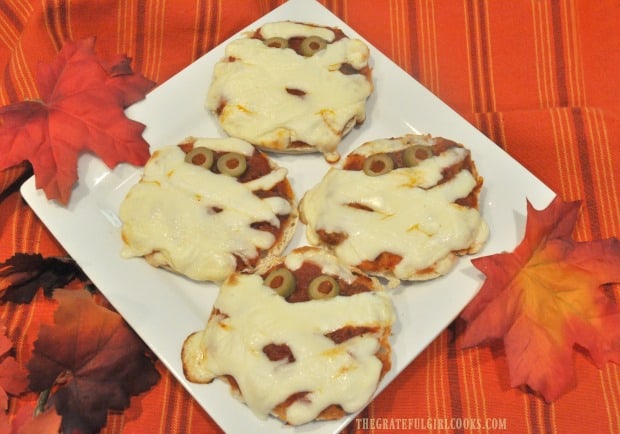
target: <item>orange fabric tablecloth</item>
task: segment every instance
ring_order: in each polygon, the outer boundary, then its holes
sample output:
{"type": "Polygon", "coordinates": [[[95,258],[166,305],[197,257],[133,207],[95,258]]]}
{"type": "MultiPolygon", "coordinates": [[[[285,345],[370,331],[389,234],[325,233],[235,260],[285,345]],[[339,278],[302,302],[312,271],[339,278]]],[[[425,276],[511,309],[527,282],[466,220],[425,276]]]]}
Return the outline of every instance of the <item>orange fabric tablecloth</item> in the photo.
{"type": "MultiPolygon", "coordinates": [[[[583,200],[584,206],[575,235],[579,241],[620,236],[620,146],[616,143],[620,133],[620,93],[617,81],[620,74],[620,3],[616,0],[528,0],[500,1],[476,0],[322,0],[324,5],[498,144],[566,200],[583,200]]],[[[349,426],[348,432],[482,432],[547,433],[620,432],[620,367],[611,363],[598,370],[582,353],[575,353],[577,387],[550,405],[526,390],[510,388],[505,358],[500,346],[460,350],[447,329],[349,426]],[[481,421],[481,428],[471,427],[468,421],[481,421]],[[458,420],[455,430],[443,426],[458,420]],[[406,429],[394,428],[404,420],[406,429]],[[485,429],[488,420],[496,429],[485,429]]],[[[104,59],[121,52],[133,58],[132,68],[159,84],[231,35],[279,5],[283,0],[36,0],[7,0],[0,2],[0,105],[38,96],[33,77],[37,62],[50,62],[64,40],[97,36],[96,50],[104,59]]],[[[126,412],[109,414],[105,434],[149,433],[179,434],[215,432],[219,429],[165,368],[158,364],[162,379],[152,390],[134,398],[126,412]]],[[[39,252],[46,256],[64,254],[63,250],[20,197],[18,189],[25,165],[0,172],[0,262],[19,252],[39,252]]],[[[51,304],[39,296],[31,305],[17,306],[9,303],[0,305],[0,323],[6,326],[19,362],[26,362],[41,317],[50,316],[51,304]]],[[[19,406],[13,398],[8,409],[10,415],[19,406]]]]}

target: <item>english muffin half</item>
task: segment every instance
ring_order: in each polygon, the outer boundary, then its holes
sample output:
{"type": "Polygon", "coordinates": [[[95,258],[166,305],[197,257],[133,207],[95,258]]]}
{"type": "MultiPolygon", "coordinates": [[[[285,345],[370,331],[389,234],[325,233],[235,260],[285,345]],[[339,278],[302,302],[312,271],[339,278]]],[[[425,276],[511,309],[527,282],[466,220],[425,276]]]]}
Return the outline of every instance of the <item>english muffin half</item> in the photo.
{"type": "Polygon", "coordinates": [[[365,120],[367,99],[373,91],[372,75],[369,63],[369,47],[360,40],[347,37],[341,29],[306,23],[284,21],[269,23],[226,45],[226,55],[216,64],[205,105],[217,118],[228,135],[241,138],[263,149],[276,152],[299,153],[322,152],[330,163],[339,160],[338,144],[351,129],[365,120]]]}
{"type": "Polygon", "coordinates": [[[219,377],[229,383],[234,395],[243,401],[260,419],[272,415],[291,425],[299,425],[316,420],[337,419],[360,410],[367,404],[375,392],[380,380],[391,367],[391,347],[389,341],[394,314],[391,300],[377,280],[345,265],[326,250],[312,247],[299,247],[285,257],[274,261],[252,275],[235,273],[222,284],[206,328],[191,334],[183,344],[182,358],[185,375],[191,382],[208,383],[219,377]]]}
{"type": "Polygon", "coordinates": [[[182,143],[156,150],[146,164],[140,181],[131,188],[120,206],[119,215],[122,225],[121,233],[124,244],[121,254],[125,257],[144,257],[152,266],[165,268],[198,281],[222,281],[235,271],[250,272],[263,261],[280,254],[291,239],[297,222],[297,214],[294,194],[287,177],[287,171],[249,143],[235,138],[201,138],[189,137],[182,143]]]}
{"type": "Polygon", "coordinates": [[[375,140],[365,143],[349,154],[339,167],[332,167],[318,184],[305,193],[299,204],[300,220],[306,224],[307,239],[311,244],[327,247],[345,263],[375,275],[385,277],[394,281],[431,279],[447,273],[453,266],[458,256],[478,252],[486,241],[489,234],[489,228],[479,212],[479,196],[483,183],[468,148],[449,139],[410,134],[401,137],[375,140]]]}

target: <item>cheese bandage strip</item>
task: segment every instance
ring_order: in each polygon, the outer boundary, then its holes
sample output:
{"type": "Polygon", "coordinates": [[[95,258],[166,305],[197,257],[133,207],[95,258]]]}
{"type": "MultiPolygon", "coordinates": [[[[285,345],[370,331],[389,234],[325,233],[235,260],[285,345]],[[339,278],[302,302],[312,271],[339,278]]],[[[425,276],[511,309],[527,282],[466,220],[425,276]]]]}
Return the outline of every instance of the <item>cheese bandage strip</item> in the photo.
{"type": "Polygon", "coordinates": [[[260,147],[277,151],[321,151],[329,161],[337,161],[339,157],[336,148],[342,137],[356,124],[364,122],[366,101],[373,89],[368,66],[369,49],[362,41],[339,36],[332,29],[292,22],[266,23],[258,32],[259,37],[249,37],[233,41],[227,45],[224,58],[215,66],[213,79],[208,92],[206,107],[217,115],[224,130],[231,136],[241,138],[260,147]],[[304,37],[317,36],[328,42],[325,48],[308,57],[302,56],[292,49],[268,47],[261,39],[304,37]],[[349,65],[357,71],[364,70],[368,73],[344,73],[339,70],[344,65],[349,65]]]}
{"type": "MultiPolygon", "coordinates": [[[[124,245],[121,254],[125,258],[155,254],[162,265],[196,280],[221,281],[237,269],[237,257],[247,260],[257,257],[262,250],[270,249],[277,240],[272,233],[253,228],[252,223],[266,222],[276,227],[280,226],[279,215],[289,215],[293,210],[292,204],[285,198],[276,196],[261,198],[253,193],[257,190],[268,190],[286,178],[287,172],[286,168],[274,168],[270,173],[243,184],[234,177],[216,173],[185,162],[185,152],[177,145],[156,150],[145,166],[143,175],[139,183],[132,187],[120,207],[119,216],[123,223],[122,234],[124,245]]],[[[239,139],[199,139],[194,145],[207,147],[216,151],[233,151],[249,157],[255,150],[252,145],[239,139]]]]}
{"type": "MultiPolygon", "coordinates": [[[[266,285],[259,275],[234,274],[222,285],[214,306],[214,312],[205,329],[189,336],[184,345],[183,354],[184,370],[191,381],[208,382],[219,376],[232,376],[243,400],[259,418],[265,418],[279,405],[295,394],[304,393],[303,397],[286,407],[285,415],[279,416],[289,424],[298,425],[315,420],[322,410],[332,405],[339,405],[346,412],[356,412],[366,405],[377,388],[383,365],[376,355],[380,348],[380,338],[373,333],[361,334],[338,344],[325,335],[344,327],[368,326],[383,330],[390,329],[395,317],[390,298],[384,291],[371,291],[319,300],[290,303],[266,285]],[[270,344],[286,344],[295,360],[270,360],[262,350],[270,344]]],[[[345,268],[334,266],[336,262],[332,259],[324,263],[323,272],[338,273],[344,278],[353,278],[345,268]]],[[[303,255],[294,252],[285,259],[286,267],[293,271],[303,263],[303,255]]]]}
{"type": "MultiPolygon", "coordinates": [[[[454,145],[412,167],[401,167],[379,176],[369,176],[362,170],[330,169],[322,181],[306,193],[300,202],[300,217],[307,225],[306,234],[310,243],[316,245],[326,244],[320,234],[336,234],[338,239],[330,245],[336,255],[346,263],[366,269],[359,264],[375,262],[385,251],[402,259],[387,272],[380,269],[376,274],[403,280],[424,280],[444,274],[452,267],[457,254],[472,253],[481,248],[488,236],[488,226],[475,206],[459,204],[457,200],[476,195],[483,181],[468,169],[465,163],[469,158],[469,152],[465,147],[454,145]]],[[[353,153],[363,159],[375,154],[398,152],[411,145],[432,146],[435,140],[427,136],[408,135],[402,138],[378,140],[364,144],[353,153]]]]}

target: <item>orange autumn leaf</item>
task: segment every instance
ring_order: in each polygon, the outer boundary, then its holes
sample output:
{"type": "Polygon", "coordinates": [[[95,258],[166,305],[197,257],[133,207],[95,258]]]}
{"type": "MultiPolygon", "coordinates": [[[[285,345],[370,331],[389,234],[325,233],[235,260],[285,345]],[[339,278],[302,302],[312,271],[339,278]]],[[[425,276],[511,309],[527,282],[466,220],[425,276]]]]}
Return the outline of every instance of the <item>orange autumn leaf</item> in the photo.
{"type": "Polygon", "coordinates": [[[23,367],[18,363],[14,357],[10,355],[13,344],[9,338],[5,334],[6,330],[4,326],[0,326],[0,412],[6,411],[8,406],[8,401],[9,395],[16,396],[20,395],[26,391],[28,384],[27,373],[23,367]]]}
{"type": "Polygon", "coordinates": [[[501,253],[473,260],[474,266],[484,273],[486,278],[479,292],[460,315],[467,322],[462,338],[462,347],[469,347],[496,340],[503,340],[509,372],[511,387],[526,385],[543,396],[550,403],[575,386],[574,352],[576,348],[586,351],[596,366],[600,368],[608,361],[620,363],[620,310],[615,300],[607,294],[603,285],[620,282],[620,242],[615,238],[577,243],[571,236],[580,208],[580,202],[564,202],[557,197],[545,210],[535,210],[528,202],[527,221],[524,239],[512,253],[501,253]]]}
{"type": "Polygon", "coordinates": [[[77,167],[78,156],[89,151],[97,155],[111,168],[122,162],[143,165],[149,156],[148,144],[142,138],[143,124],[127,119],[123,109],[143,98],[155,83],[131,71],[129,59],[124,55],[107,62],[101,61],[94,52],[94,37],[74,42],[67,42],[52,62],[39,65],[36,78],[40,99],[19,102],[0,108],[0,170],[19,164],[25,160],[30,161],[34,171],[36,187],[44,190],[48,199],[53,199],[67,205],[73,187],[78,178],[77,167]]]}
{"type": "Polygon", "coordinates": [[[59,434],[62,419],[61,417],[54,408],[49,409],[40,413],[36,413],[34,406],[26,405],[19,409],[13,420],[11,431],[12,434],[59,434]]]}

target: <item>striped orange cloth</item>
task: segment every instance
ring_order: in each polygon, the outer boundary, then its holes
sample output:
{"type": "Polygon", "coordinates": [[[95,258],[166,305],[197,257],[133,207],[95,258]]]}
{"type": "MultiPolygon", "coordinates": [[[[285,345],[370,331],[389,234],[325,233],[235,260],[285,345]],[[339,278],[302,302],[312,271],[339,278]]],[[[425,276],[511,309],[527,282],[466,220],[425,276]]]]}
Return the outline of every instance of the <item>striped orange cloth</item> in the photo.
{"type": "MultiPolygon", "coordinates": [[[[620,3],[616,0],[518,0],[507,2],[480,0],[321,0],[323,4],[525,166],[566,200],[582,200],[584,205],[575,236],[579,241],[620,236],[620,151],[620,86],[616,83],[620,74],[620,3]]],[[[576,351],[577,387],[550,405],[526,390],[510,388],[505,357],[500,346],[461,350],[453,338],[455,326],[444,331],[345,431],[354,433],[425,432],[595,433],[620,432],[620,367],[611,363],[598,370],[585,356],[576,351]]],[[[133,68],[159,84],[247,25],[281,4],[284,0],[7,0],[0,2],[0,106],[38,96],[33,75],[38,62],[52,60],[64,40],[97,36],[96,51],[104,58],[122,52],[133,58],[133,68]]],[[[110,413],[104,434],[155,433],[177,434],[219,432],[218,427],[162,365],[157,365],[163,377],[154,389],[133,399],[124,413],[110,413]]],[[[19,252],[39,252],[46,256],[65,253],[22,199],[17,188],[29,169],[24,165],[0,172],[0,262],[19,252]]],[[[41,296],[30,305],[0,305],[0,324],[5,324],[20,362],[27,360],[38,325],[51,315],[52,306],[41,296]]],[[[21,404],[11,399],[8,414],[14,414],[21,404]]]]}

